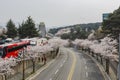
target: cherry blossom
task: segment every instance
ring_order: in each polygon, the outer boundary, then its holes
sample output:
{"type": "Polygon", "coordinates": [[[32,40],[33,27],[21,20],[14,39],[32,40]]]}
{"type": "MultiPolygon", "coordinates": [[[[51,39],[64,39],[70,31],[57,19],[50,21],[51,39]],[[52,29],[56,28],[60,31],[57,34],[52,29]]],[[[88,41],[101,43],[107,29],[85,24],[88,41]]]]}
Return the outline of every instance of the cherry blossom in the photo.
{"type": "MultiPolygon", "coordinates": [[[[61,46],[68,46],[69,44],[68,40],[63,40],[59,38],[54,38],[49,40],[43,39],[42,40],[42,42],[46,43],[42,45],[28,46],[20,50],[17,58],[9,57],[11,58],[0,58],[0,73],[1,75],[8,74],[14,74],[14,70],[11,68],[17,65],[17,62],[30,59],[36,59],[34,58],[39,57],[43,55],[44,54],[50,53],[49,52],[59,48],[61,46]]],[[[32,39],[34,41],[40,41],[42,39],[37,39],[36,38],[32,39]]],[[[28,39],[30,40],[32,40],[30,39],[28,39]]]]}
{"type": "Polygon", "coordinates": [[[106,37],[100,40],[101,41],[93,40],[84,39],[86,40],[79,39],[77,39],[72,43],[74,44],[81,47],[85,49],[89,49],[88,48],[92,51],[97,54],[99,54],[105,57],[108,57],[112,59],[117,60],[118,58],[118,51],[116,47],[118,43],[116,42],[118,41],[109,37],[106,37]]]}
{"type": "Polygon", "coordinates": [[[8,74],[14,74],[14,70],[10,67],[12,67],[16,66],[17,62],[16,64],[16,59],[11,57],[12,58],[5,58],[7,59],[0,58],[0,73],[1,75],[8,74]]]}
{"type": "Polygon", "coordinates": [[[58,31],[55,35],[58,36],[62,36],[60,35],[70,33],[70,28],[65,28],[67,29],[62,29],[58,31]]]}

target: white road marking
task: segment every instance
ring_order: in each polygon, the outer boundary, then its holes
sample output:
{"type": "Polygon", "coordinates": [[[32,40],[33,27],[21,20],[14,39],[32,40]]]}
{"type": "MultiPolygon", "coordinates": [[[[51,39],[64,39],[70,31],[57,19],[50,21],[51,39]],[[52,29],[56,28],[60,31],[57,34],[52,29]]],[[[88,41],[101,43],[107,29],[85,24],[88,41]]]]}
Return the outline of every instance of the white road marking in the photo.
{"type": "Polygon", "coordinates": [[[68,58],[65,58],[65,62],[67,59],[68,58]]]}
{"type": "Polygon", "coordinates": [[[86,66],[86,64],[87,62],[84,58],[83,61],[86,66]]]}
{"type": "Polygon", "coordinates": [[[86,72],[86,77],[88,77],[88,72],[86,72]]]}
{"type": "Polygon", "coordinates": [[[41,68],[29,77],[25,80],[34,80],[39,74],[50,66],[55,60],[53,60],[47,64],[43,67],[41,68]]]}
{"type": "Polygon", "coordinates": [[[87,70],[87,66],[85,66],[86,71],[87,70]]]}
{"type": "Polygon", "coordinates": [[[84,62],[86,66],[86,61],[84,61],[84,62]]]}
{"type": "Polygon", "coordinates": [[[65,59],[63,62],[64,65],[65,61],[65,59]]]}
{"type": "Polygon", "coordinates": [[[58,68],[55,73],[56,75],[59,70],[58,68]]]}
{"type": "Polygon", "coordinates": [[[52,80],[52,78],[49,79],[52,80]]]}
{"type": "Polygon", "coordinates": [[[62,64],[59,66],[62,67],[64,65],[62,64]]]}

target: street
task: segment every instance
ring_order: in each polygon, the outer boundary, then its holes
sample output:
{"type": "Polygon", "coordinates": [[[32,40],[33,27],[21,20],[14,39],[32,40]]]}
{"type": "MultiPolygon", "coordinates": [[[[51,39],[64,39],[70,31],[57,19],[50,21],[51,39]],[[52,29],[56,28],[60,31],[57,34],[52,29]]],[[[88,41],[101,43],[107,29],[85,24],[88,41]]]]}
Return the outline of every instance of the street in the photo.
{"type": "Polygon", "coordinates": [[[56,58],[55,61],[44,70],[36,76],[34,80],[105,80],[101,72],[96,64],[90,57],[85,54],[81,53],[76,50],[72,48],[60,48],[60,53],[59,57],[56,58]]]}

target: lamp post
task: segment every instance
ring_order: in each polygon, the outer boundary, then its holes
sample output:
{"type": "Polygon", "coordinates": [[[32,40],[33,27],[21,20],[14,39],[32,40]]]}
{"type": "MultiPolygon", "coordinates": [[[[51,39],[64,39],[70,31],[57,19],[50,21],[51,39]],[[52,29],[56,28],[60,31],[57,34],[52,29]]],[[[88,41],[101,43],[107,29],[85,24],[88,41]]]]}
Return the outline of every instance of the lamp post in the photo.
{"type": "Polygon", "coordinates": [[[23,79],[21,80],[25,80],[25,69],[24,65],[25,65],[24,61],[25,55],[24,57],[25,47],[22,52],[23,56],[23,79]]]}

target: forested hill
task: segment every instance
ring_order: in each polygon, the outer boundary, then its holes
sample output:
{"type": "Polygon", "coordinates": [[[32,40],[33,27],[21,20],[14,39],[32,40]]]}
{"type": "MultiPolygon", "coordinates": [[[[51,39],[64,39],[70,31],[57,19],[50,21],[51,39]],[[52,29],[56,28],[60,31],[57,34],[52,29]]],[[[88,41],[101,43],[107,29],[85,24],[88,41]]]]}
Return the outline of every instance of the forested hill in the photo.
{"type": "Polygon", "coordinates": [[[88,29],[86,30],[90,31],[93,30],[94,28],[94,30],[98,29],[99,26],[101,26],[101,23],[99,22],[95,23],[91,23],[85,24],[77,24],[63,27],[55,28],[50,29],[49,32],[50,33],[54,34],[58,32],[60,29],[71,28],[75,28],[79,26],[80,26],[82,30],[88,29]]]}

